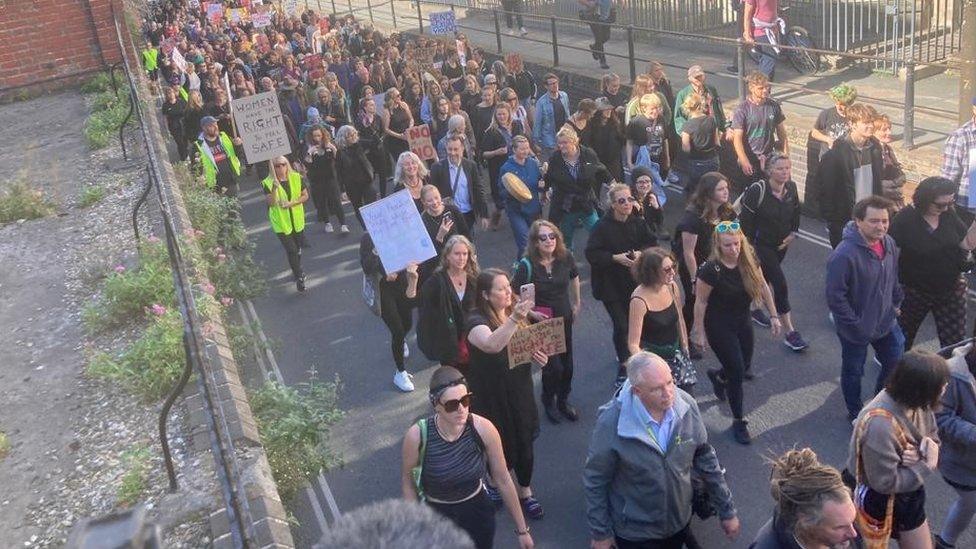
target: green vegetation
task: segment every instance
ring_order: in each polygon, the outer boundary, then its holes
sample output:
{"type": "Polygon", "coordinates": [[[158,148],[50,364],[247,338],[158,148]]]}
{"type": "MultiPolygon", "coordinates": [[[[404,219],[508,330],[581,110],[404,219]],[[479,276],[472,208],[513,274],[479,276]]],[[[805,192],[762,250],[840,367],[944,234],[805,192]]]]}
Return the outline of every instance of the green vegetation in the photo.
{"type": "Polygon", "coordinates": [[[83,208],[89,207],[102,200],[106,194],[106,190],[104,186],[98,185],[86,185],[82,191],[79,201],[79,206],[83,208]]]}
{"type": "Polygon", "coordinates": [[[337,406],[338,381],[323,383],[313,379],[294,387],[287,387],[270,380],[250,395],[251,404],[271,469],[281,496],[286,500],[291,499],[304,485],[321,471],[339,465],[341,461],[328,445],[327,437],[330,429],[343,415],[337,406]]]}
{"type": "Polygon", "coordinates": [[[119,507],[128,507],[138,502],[147,489],[151,456],[149,448],[144,445],[140,445],[123,453],[122,458],[126,471],[117,492],[117,503],[119,507]]]}
{"type": "Polygon", "coordinates": [[[106,71],[98,73],[79,87],[82,94],[92,94],[111,90],[111,79],[110,74],[106,71]]]}
{"type": "Polygon", "coordinates": [[[10,443],[8,437],[4,431],[0,431],[0,460],[4,459],[9,453],[10,449],[10,443]]]}
{"type": "Polygon", "coordinates": [[[99,299],[85,307],[82,318],[86,326],[93,331],[97,331],[120,325],[145,315],[149,307],[154,304],[169,306],[173,303],[174,295],[170,264],[166,247],[158,238],[143,243],[138,266],[130,270],[122,265],[116,265],[111,273],[105,281],[103,290],[99,299]]]}
{"type": "Polygon", "coordinates": [[[23,219],[34,219],[48,216],[56,213],[56,206],[46,195],[43,191],[33,188],[22,176],[5,184],[0,187],[0,223],[7,223],[23,219]]]}
{"type": "Polygon", "coordinates": [[[183,371],[185,360],[183,341],[183,325],[182,318],[178,312],[169,310],[155,303],[151,308],[154,319],[142,336],[115,358],[104,352],[96,352],[89,361],[88,373],[93,376],[117,382],[147,402],[155,402],[166,396],[173,387],[183,371]]]}
{"type": "Polygon", "coordinates": [[[95,150],[105,148],[118,131],[129,112],[129,90],[127,85],[120,87],[118,95],[109,90],[96,94],[92,100],[91,111],[84,125],[83,133],[91,149],[95,150]]]}

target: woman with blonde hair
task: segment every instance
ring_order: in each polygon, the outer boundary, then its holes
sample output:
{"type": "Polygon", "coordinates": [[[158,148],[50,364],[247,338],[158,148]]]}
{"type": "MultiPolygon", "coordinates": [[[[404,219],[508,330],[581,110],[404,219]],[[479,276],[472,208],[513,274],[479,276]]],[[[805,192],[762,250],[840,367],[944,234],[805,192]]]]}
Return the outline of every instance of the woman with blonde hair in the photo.
{"type": "Polygon", "coordinates": [[[466,369],[469,361],[469,352],[467,344],[465,327],[466,315],[474,306],[476,298],[475,285],[480,272],[476,248],[465,235],[456,234],[448,238],[442,249],[437,269],[427,277],[420,289],[420,296],[417,336],[418,346],[429,360],[466,369]]]}
{"type": "Polygon", "coordinates": [[[399,154],[394,171],[393,181],[394,183],[393,193],[403,189],[407,189],[419,212],[423,212],[422,187],[428,182],[429,176],[429,171],[425,163],[414,153],[408,150],[399,154]]]}
{"type": "Polygon", "coordinates": [[[706,107],[703,98],[699,93],[693,91],[686,96],[681,107],[687,118],[681,129],[680,138],[684,161],[683,171],[686,178],[684,187],[687,196],[693,194],[701,176],[709,172],[718,171],[720,166],[719,157],[719,146],[721,138],[721,130],[717,125],[714,117],[706,114],[706,107]]]}
{"type": "Polygon", "coordinates": [[[547,170],[544,177],[546,189],[553,190],[549,219],[558,225],[563,234],[568,248],[572,249],[573,235],[579,222],[586,231],[591,232],[599,219],[597,210],[599,193],[604,184],[609,184],[613,177],[592,149],[581,146],[579,137],[572,128],[564,127],[556,135],[557,150],[550,156],[547,170]]]}
{"type": "Polygon", "coordinates": [[[631,97],[626,106],[624,120],[625,125],[629,123],[632,117],[639,114],[641,98],[646,94],[651,93],[659,96],[664,119],[671,120],[673,114],[665,96],[661,92],[657,91],[656,86],[652,78],[649,74],[639,74],[635,79],[631,92],[631,97]]]}
{"type": "Polygon", "coordinates": [[[409,146],[405,131],[414,124],[414,118],[408,105],[402,98],[400,91],[396,88],[389,88],[386,93],[384,99],[384,106],[381,117],[384,131],[384,144],[387,151],[398,163],[402,152],[409,152],[409,146]]]}
{"type": "Polygon", "coordinates": [[[736,221],[722,221],[716,225],[713,236],[711,254],[698,270],[695,292],[694,320],[691,339],[703,349],[708,342],[721,365],[721,370],[709,370],[707,374],[712,384],[716,398],[721,401],[728,399],[733,417],[733,437],[741,444],[750,444],[751,440],[743,410],[743,379],[751,364],[754,346],[754,338],[749,305],[760,300],[770,313],[772,337],[780,336],[781,325],[774,301],[752,247],[736,221]]]}

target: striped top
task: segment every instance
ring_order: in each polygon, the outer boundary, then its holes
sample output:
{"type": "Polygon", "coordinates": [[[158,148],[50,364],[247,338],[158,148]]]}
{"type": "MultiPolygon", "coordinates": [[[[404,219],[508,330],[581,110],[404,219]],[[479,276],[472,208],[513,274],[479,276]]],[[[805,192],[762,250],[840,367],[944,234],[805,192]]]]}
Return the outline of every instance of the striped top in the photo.
{"type": "Polygon", "coordinates": [[[433,499],[445,502],[458,502],[472,495],[477,489],[487,472],[486,456],[481,439],[474,427],[471,415],[457,440],[450,442],[442,438],[432,415],[428,419],[428,438],[421,479],[425,494],[433,499]]]}

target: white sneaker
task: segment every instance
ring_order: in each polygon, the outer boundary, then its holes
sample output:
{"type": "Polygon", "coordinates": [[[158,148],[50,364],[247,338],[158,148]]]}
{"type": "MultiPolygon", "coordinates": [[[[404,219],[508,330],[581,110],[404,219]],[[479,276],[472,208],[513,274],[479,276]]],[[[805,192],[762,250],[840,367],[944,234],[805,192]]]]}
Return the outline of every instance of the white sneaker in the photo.
{"type": "Polygon", "coordinates": [[[393,381],[397,388],[404,392],[411,392],[415,390],[414,384],[411,379],[412,375],[405,371],[398,371],[394,376],[393,381]]]}
{"type": "Polygon", "coordinates": [[[332,233],[334,232],[334,228],[331,222],[326,222],[324,226],[324,231],[327,233],[332,233]]]}
{"type": "Polygon", "coordinates": [[[520,27],[520,32],[521,36],[525,36],[529,34],[528,32],[524,27],[520,27]]]}
{"type": "Polygon", "coordinates": [[[409,358],[410,352],[409,347],[406,341],[404,341],[403,348],[403,353],[404,359],[409,358]]]}
{"type": "Polygon", "coordinates": [[[340,233],[347,234],[351,231],[350,230],[347,225],[344,224],[340,226],[340,233]]]}

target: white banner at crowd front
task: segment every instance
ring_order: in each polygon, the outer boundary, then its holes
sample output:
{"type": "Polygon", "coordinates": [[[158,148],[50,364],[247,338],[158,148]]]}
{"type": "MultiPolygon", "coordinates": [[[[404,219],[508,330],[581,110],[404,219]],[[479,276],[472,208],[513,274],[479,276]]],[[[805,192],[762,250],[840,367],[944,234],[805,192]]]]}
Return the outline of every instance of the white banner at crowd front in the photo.
{"type": "Polygon", "coordinates": [[[174,48],[171,53],[173,63],[182,73],[186,73],[187,67],[187,61],[178,48],[174,48]]]}
{"type": "Polygon", "coordinates": [[[235,99],[231,101],[233,118],[241,137],[248,162],[253,163],[268,160],[274,157],[291,153],[291,148],[280,107],[275,92],[264,92],[254,95],[235,99]]]}
{"type": "Polygon", "coordinates": [[[435,256],[436,252],[428,232],[408,190],[404,189],[360,208],[360,214],[372,239],[385,271],[390,274],[402,270],[411,262],[422,262],[435,256]]]}

